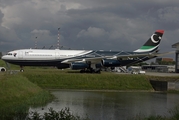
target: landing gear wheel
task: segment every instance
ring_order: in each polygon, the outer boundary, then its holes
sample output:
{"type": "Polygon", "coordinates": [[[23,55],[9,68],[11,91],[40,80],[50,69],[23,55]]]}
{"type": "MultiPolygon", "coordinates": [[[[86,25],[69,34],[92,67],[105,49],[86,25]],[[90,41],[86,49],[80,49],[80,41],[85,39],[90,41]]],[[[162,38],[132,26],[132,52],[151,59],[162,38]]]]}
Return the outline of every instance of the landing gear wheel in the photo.
{"type": "MultiPolygon", "coordinates": [[[[101,73],[101,69],[97,69],[89,68],[86,70],[84,70],[84,73],[96,73],[100,74],[101,73]]],[[[80,72],[81,72],[81,71],[80,70],[80,72]]]]}
{"type": "Polygon", "coordinates": [[[83,70],[80,70],[80,73],[85,73],[87,71],[83,70]]]}
{"type": "Polygon", "coordinates": [[[98,68],[94,70],[94,72],[100,74],[101,73],[101,69],[99,68],[98,68]]]}
{"type": "Polygon", "coordinates": [[[20,68],[20,72],[24,72],[23,66],[20,66],[21,70],[20,68]]]}

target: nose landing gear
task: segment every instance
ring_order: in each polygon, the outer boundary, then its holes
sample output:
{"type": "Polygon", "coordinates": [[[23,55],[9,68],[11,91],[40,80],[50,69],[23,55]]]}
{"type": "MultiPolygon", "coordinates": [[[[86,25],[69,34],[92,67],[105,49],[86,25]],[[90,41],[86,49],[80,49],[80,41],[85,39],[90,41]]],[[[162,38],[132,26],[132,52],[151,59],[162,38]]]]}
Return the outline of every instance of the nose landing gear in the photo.
{"type": "Polygon", "coordinates": [[[20,68],[20,72],[24,72],[23,66],[20,66],[21,70],[20,68]]]}

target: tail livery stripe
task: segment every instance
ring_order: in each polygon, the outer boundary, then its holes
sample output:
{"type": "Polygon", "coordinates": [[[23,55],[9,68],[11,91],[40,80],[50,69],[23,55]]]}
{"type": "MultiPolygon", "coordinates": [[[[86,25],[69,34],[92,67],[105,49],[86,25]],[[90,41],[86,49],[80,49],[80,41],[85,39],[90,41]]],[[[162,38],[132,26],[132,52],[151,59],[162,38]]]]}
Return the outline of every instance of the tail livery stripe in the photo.
{"type": "Polygon", "coordinates": [[[158,49],[156,48],[158,48],[162,37],[164,33],[164,30],[156,30],[156,32],[152,35],[151,36],[148,40],[141,48],[134,51],[135,52],[152,52],[153,51],[158,49]]]}

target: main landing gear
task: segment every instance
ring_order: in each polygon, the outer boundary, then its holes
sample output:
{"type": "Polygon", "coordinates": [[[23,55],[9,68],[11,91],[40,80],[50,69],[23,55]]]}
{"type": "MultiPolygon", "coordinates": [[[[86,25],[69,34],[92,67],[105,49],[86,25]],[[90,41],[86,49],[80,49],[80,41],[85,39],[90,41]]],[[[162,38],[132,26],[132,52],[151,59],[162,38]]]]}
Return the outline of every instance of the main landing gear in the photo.
{"type": "Polygon", "coordinates": [[[80,73],[96,73],[100,74],[101,72],[101,68],[96,68],[96,64],[93,64],[89,61],[85,62],[88,64],[88,67],[81,70],[80,73]]]}
{"type": "Polygon", "coordinates": [[[80,70],[80,73],[96,73],[100,74],[101,73],[101,69],[99,68],[96,69],[90,68],[86,69],[84,69],[80,70]]]}

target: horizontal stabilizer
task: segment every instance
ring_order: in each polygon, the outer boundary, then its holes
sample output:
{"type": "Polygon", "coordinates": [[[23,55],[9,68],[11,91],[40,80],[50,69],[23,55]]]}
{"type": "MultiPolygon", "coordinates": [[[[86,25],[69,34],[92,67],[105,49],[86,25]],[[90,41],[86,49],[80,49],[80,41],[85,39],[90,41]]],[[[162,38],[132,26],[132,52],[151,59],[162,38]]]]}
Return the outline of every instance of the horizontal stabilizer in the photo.
{"type": "Polygon", "coordinates": [[[160,56],[162,56],[175,53],[175,51],[172,51],[168,52],[162,53],[158,53],[155,55],[159,57],[160,56]]]}

